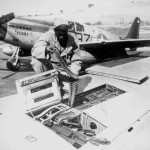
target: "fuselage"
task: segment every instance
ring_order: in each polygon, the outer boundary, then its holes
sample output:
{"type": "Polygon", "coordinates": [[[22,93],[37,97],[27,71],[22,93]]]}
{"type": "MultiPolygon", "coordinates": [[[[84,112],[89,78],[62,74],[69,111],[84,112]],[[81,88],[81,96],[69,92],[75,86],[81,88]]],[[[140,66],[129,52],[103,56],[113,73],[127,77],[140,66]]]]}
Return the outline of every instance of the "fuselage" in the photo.
{"type": "Polygon", "coordinates": [[[17,70],[16,65],[14,65],[13,61],[19,62],[18,59],[19,56],[31,56],[31,50],[35,43],[39,38],[42,34],[48,31],[50,32],[54,32],[53,28],[54,28],[55,21],[59,20],[59,23],[63,22],[67,22],[69,26],[69,33],[74,37],[76,42],[78,45],[80,50],[80,54],[82,62],[87,63],[95,63],[95,61],[100,61],[109,58],[123,57],[127,56],[126,49],[127,48],[135,51],[137,47],[149,46],[150,44],[149,40],[136,40],[139,38],[139,34],[140,18],[136,17],[126,37],[121,38],[117,35],[113,34],[102,29],[97,27],[80,23],[70,19],[62,18],[55,16],[40,16],[14,17],[11,13],[0,18],[0,40],[12,45],[6,46],[3,48],[3,52],[7,55],[12,56],[7,64],[7,68],[12,68],[9,70],[17,70]]]}
{"type": "Polygon", "coordinates": [[[34,44],[36,41],[41,35],[43,33],[49,30],[50,27],[41,23],[37,23],[26,20],[22,20],[21,18],[15,18],[15,19],[9,22],[8,21],[7,28],[7,32],[5,37],[4,42],[17,46],[18,46],[24,49],[31,49],[34,44]]]}
{"type": "MultiPolygon", "coordinates": [[[[6,24],[2,25],[0,28],[4,28],[5,30],[5,34],[1,34],[3,35],[3,38],[0,39],[7,43],[17,46],[23,49],[31,50],[31,49],[35,43],[41,35],[49,30],[52,32],[53,32],[54,23],[54,19],[51,19],[51,21],[47,21],[35,18],[27,17],[16,17],[16,18],[6,24]]],[[[77,42],[78,43],[82,42],[95,41],[107,40],[114,39],[119,39],[119,37],[106,31],[83,24],[81,24],[77,22],[67,20],[69,25],[70,25],[69,33],[74,36],[77,42]]]]}

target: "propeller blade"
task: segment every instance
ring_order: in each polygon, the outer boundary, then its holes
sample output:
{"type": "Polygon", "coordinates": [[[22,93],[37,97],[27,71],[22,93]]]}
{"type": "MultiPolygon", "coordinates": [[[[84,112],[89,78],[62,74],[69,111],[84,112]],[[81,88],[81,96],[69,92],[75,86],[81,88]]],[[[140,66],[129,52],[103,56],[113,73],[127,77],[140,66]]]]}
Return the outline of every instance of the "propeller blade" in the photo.
{"type": "Polygon", "coordinates": [[[3,24],[4,24],[15,18],[15,16],[13,12],[6,15],[2,15],[4,16],[0,17],[0,25],[3,24]]]}

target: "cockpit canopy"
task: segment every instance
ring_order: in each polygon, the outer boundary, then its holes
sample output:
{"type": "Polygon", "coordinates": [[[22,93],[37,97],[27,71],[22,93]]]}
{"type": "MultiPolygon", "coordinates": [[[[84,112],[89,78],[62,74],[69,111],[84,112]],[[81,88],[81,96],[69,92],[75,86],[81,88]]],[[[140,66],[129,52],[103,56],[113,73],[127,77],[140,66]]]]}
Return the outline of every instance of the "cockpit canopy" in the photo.
{"type": "Polygon", "coordinates": [[[84,32],[84,26],[79,23],[70,21],[68,23],[70,27],[69,30],[69,31],[76,32],[84,32]]]}

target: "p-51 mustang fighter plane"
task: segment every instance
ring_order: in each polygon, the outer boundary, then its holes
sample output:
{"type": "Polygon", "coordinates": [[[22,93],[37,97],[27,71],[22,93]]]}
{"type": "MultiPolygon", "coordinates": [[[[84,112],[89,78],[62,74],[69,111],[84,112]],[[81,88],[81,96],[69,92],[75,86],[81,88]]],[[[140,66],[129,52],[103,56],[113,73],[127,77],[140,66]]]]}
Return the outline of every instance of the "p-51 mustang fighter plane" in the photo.
{"type": "MultiPolygon", "coordinates": [[[[77,41],[79,45],[80,50],[79,54],[83,63],[94,63],[97,61],[114,57],[127,56],[126,49],[127,48],[131,50],[136,50],[137,47],[141,47],[150,46],[150,40],[146,39],[139,39],[140,18],[136,17],[126,37],[122,38],[109,32],[96,28],[73,21],[67,20],[70,27],[69,33],[73,35],[77,41]]],[[[8,60],[6,65],[9,70],[16,71],[20,69],[20,63],[19,56],[27,56],[31,55],[31,49],[36,41],[41,35],[43,33],[49,30],[53,32],[54,20],[50,21],[41,20],[37,18],[25,17],[15,17],[13,13],[0,17],[0,40],[1,40],[12,45],[3,48],[3,52],[7,55],[12,56],[8,60]]]]}
{"type": "MultiPolygon", "coordinates": [[[[49,150],[50,147],[57,150],[64,146],[66,150],[74,150],[78,149],[83,150],[91,149],[100,150],[111,150],[113,149],[118,150],[123,149],[125,150],[150,149],[150,143],[148,139],[150,138],[150,103],[149,99],[150,95],[149,91],[150,87],[150,72],[149,68],[150,64],[150,57],[144,59],[113,67],[104,67],[96,65],[85,70],[89,73],[82,76],[77,76],[71,72],[61,57],[56,49],[53,50],[63,69],[59,74],[59,70],[51,70],[46,72],[21,79],[16,80],[17,94],[0,99],[0,149],[7,149],[24,150],[28,149],[37,150],[49,150]],[[67,82],[63,84],[59,84],[63,78],[63,74],[68,77],[67,82]]],[[[136,40],[124,40],[115,42],[111,41],[101,43],[100,41],[84,43],[79,45],[86,49],[84,52],[88,54],[88,46],[97,45],[91,53],[95,54],[93,51],[106,46],[112,48],[111,50],[120,50],[119,42],[124,43],[124,50],[120,51],[125,53],[125,47],[134,48],[138,46],[148,45],[149,41],[147,40],[136,40]],[[126,45],[128,43],[134,43],[136,46],[131,47],[126,45]],[[114,48],[110,45],[114,42],[114,48]]]]}

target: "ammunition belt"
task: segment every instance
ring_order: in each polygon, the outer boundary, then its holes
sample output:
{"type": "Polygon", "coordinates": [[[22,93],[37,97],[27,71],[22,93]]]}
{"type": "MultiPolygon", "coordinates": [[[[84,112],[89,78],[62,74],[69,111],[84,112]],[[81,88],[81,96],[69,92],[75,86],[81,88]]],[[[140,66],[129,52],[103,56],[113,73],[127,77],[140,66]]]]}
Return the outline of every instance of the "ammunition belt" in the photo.
{"type": "Polygon", "coordinates": [[[81,112],[73,108],[70,109],[58,114],[54,119],[54,121],[58,122],[58,124],[59,124],[64,121],[68,121],[68,120],[76,118],[81,115],[81,112]]]}
{"type": "Polygon", "coordinates": [[[70,93],[69,102],[68,103],[70,107],[73,107],[75,97],[76,91],[77,83],[79,79],[77,75],[76,75],[69,69],[64,61],[61,57],[58,51],[56,50],[58,49],[54,49],[54,53],[56,56],[56,57],[58,60],[61,66],[71,78],[72,79],[74,80],[71,82],[70,83],[70,93]]]}
{"type": "Polygon", "coordinates": [[[67,66],[63,59],[61,57],[58,51],[56,49],[54,50],[54,54],[55,54],[57,59],[58,59],[59,62],[62,67],[72,79],[77,80],[79,79],[77,75],[76,75],[72,72],[71,71],[67,66]]]}
{"type": "Polygon", "coordinates": [[[77,88],[77,82],[79,81],[72,81],[74,82],[70,82],[69,85],[70,89],[69,87],[70,91],[69,94],[70,92],[69,96],[69,100],[68,105],[72,108],[74,106],[74,102],[77,88]]]}

